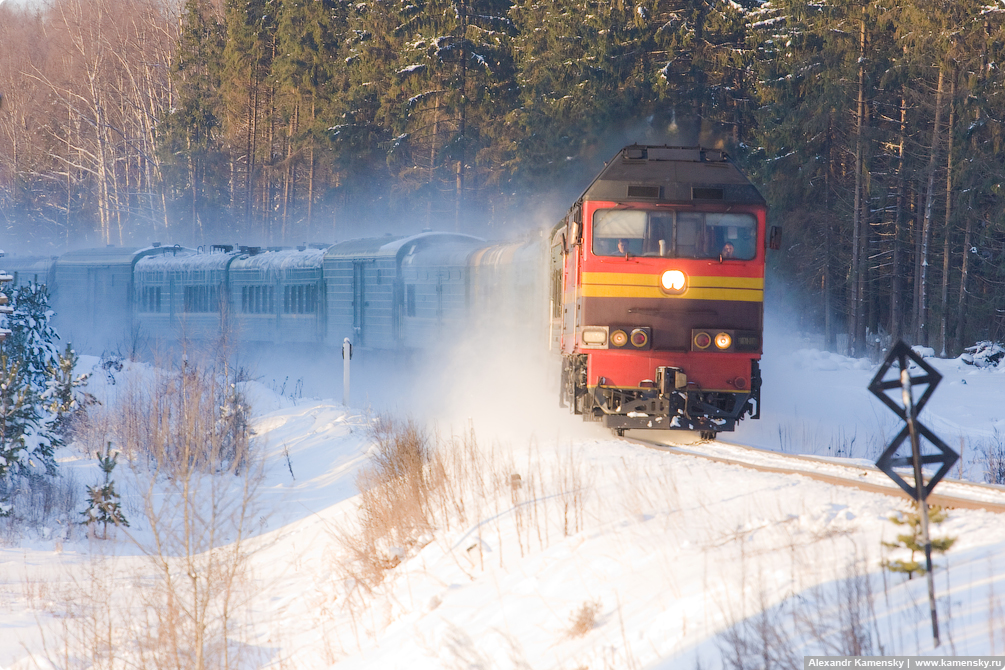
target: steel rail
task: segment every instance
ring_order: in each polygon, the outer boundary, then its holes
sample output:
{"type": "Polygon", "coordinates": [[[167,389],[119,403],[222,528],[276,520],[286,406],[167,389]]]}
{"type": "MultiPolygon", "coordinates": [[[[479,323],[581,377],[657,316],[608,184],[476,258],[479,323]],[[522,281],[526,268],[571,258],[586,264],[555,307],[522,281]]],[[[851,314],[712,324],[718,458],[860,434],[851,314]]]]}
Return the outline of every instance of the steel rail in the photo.
{"type": "MultiPolygon", "coordinates": [[[[811,456],[788,454],[760,449],[738,444],[716,441],[720,444],[758,454],[768,455],[786,460],[816,462],[840,468],[860,471],[854,476],[844,476],[826,473],[808,468],[774,466],[741,459],[704,453],[676,445],[669,445],[650,440],[627,436],[619,438],[644,447],[677,455],[696,457],[714,462],[742,467],[768,473],[800,475],[818,481],[865,491],[912,500],[900,487],[892,483],[888,485],[861,480],[860,478],[869,474],[883,474],[878,468],[855,464],[845,464],[829,459],[811,456]]],[[[993,492],[1001,496],[1002,502],[981,500],[953,494],[934,493],[928,496],[928,503],[948,508],[984,510],[996,513],[1005,513],[1005,487],[1000,486],[945,479],[957,487],[971,488],[984,493],[993,492]]],[[[913,477],[905,473],[904,478],[913,483],[913,477]]]]}

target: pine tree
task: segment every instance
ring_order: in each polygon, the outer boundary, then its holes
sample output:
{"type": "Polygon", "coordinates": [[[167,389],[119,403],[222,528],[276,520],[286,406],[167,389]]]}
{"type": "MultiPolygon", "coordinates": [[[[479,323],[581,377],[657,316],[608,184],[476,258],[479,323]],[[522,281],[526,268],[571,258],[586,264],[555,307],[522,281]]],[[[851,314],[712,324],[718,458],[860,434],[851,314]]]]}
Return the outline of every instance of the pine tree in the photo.
{"type": "Polygon", "coordinates": [[[28,380],[23,363],[3,354],[0,358],[0,477],[38,475],[41,471],[54,475],[56,467],[52,440],[40,440],[38,435],[43,421],[39,411],[40,403],[28,380]]]}
{"type": "MultiPolygon", "coordinates": [[[[226,40],[221,58],[221,92],[226,112],[223,121],[227,140],[231,148],[231,171],[234,181],[232,188],[232,215],[243,216],[249,233],[256,212],[267,217],[271,206],[269,199],[269,173],[262,168],[271,164],[273,157],[271,112],[273,105],[274,82],[270,81],[271,65],[276,54],[276,11],[280,4],[277,0],[226,0],[224,11],[226,40]]],[[[266,236],[272,233],[265,218],[261,232],[266,236]]]]}
{"type": "Polygon", "coordinates": [[[483,178],[478,169],[478,154],[491,146],[492,124],[512,101],[512,70],[508,46],[511,21],[505,14],[509,4],[503,0],[428,0],[424,3],[403,5],[394,17],[399,22],[392,33],[398,54],[397,65],[387,78],[390,85],[382,97],[382,106],[395,137],[387,152],[388,165],[409,198],[409,207],[414,209],[416,200],[425,205],[427,221],[450,221],[456,228],[469,193],[477,191],[483,178]]]}
{"type": "Polygon", "coordinates": [[[79,358],[68,342],[64,353],[59,356],[58,365],[50,368],[46,391],[42,395],[44,406],[50,416],[48,420],[54,433],[64,440],[68,437],[75,424],[86,412],[86,407],[99,403],[92,394],[82,390],[89,380],[90,374],[84,373],[74,376],[74,372],[79,358]]]}
{"type": "MultiPolygon", "coordinates": [[[[387,165],[387,148],[393,146],[393,130],[387,111],[382,107],[384,94],[391,87],[391,79],[398,66],[399,46],[394,30],[399,24],[395,3],[350,3],[347,12],[347,29],[339,59],[344,78],[341,91],[329,102],[327,134],[334,150],[335,192],[340,210],[358,211],[362,214],[371,213],[382,218],[389,210],[389,194],[393,189],[393,181],[387,165]]],[[[345,218],[341,211],[337,211],[336,231],[339,231],[339,220],[345,218]]]]}
{"type": "Polygon", "coordinates": [[[794,251],[783,265],[798,283],[817,287],[822,299],[809,301],[807,313],[820,319],[831,345],[843,312],[854,355],[863,355],[866,328],[877,315],[872,307],[876,260],[875,218],[892,209],[876,192],[896,186],[896,156],[878,156],[884,147],[896,147],[899,119],[891,113],[889,141],[878,141],[876,111],[899,108],[899,96],[882,99],[878,84],[889,68],[891,30],[887,21],[876,17],[880,9],[872,4],[838,0],[824,4],[782,2],[752,16],[751,37],[758,47],[761,70],[757,95],[763,102],[758,114],[759,130],[757,140],[763,152],[756,155],[754,180],[765,185],[770,204],[777,204],[774,216],[787,226],[787,246],[794,251]],[[894,174],[893,185],[874,177],[875,173],[894,174]]]}
{"type": "Polygon", "coordinates": [[[104,456],[100,451],[96,453],[99,465],[104,475],[104,481],[102,486],[86,486],[88,506],[81,514],[84,518],[81,524],[89,526],[98,523],[102,524],[102,534],[101,539],[107,539],[107,530],[109,523],[119,526],[130,527],[119,502],[120,496],[114,489],[114,483],[111,479],[111,474],[115,467],[118,453],[111,454],[111,443],[108,443],[104,456]]]}
{"type": "Polygon", "coordinates": [[[166,111],[159,132],[159,147],[167,181],[171,186],[176,206],[174,210],[193,240],[200,239],[205,233],[201,221],[216,221],[218,212],[226,206],[229,194],[228,173],[221,137],[222,100],[220,95],[222,60],[224,40],[223,28],[214,17],[212,8],[203,0],[187,0],[183,10],[178,47],[170,72],[178,96],[175,105],[166,111]]]}
{"type": "Polygon", "coordinates": [[[285,0],[280,7],[276,37],[278,54],[272,64],[272,74],[278,84],[278,111],[285,129],[282,166],[281,240],[288,240],[295,232],[302,232],[311,240],[314,232],[313,209],[318,196],[320,176],[331,174],[326,167],[333,162],[326,130],[331,116],[342,111],[339,107],[340,94],[345,88],[345,66],[340,56],[346,38],[347,4],[340,0],[285,0]],[[299,231],[293,226],[298,220],[304,222],[299,231]]]}
{"type": "MultiPolygon", "coordinates": [[[[907,578],[912,579],[914,574],[925,574],[926,568],[923,563],[915,559],[916,553],[924,551],[921,527],[921,518],[917,502],[912,502],[913,512],[890,517],[890,521],[898,526],[907,528],[909,532],[897,535],[897,542],[883,542],[884,546],[891,549],[908,549],[912,553],[909,560],[897,559],[890,561],[884,561],[884,565],[889,571],[909,574],[907,578]]],[[[931,538],[932,552],[943,554],[951,548],[957,539],[946,536],[941,538],[931,538]]],[[[948,515],[940,506],[930,506],[928,510],[930,529],[932,525],[939,525],[947,519],[948,515]]]]}
{"type": "MultiPolygon", "coordinates": [[[[598,146],[598,140],[628,119],[637,119],[640,79],[636,66],[641,50],[631,7],[620,3],[595,3],[584,13],[582,3],[565,0],[542,2],[535,0],[517,0],[511,11],[517,31],[513,48],[520,94],[519,106],[511,114],[519,132],[512,140],[514,145],[512,164],[520,170],[529,182],[552,177],[560,164],[581,165],[579,159],[607,149],[598,146]]],[[[593,167],[583,165],[584,175],[593,167]]]]}
{"type": "Polygon", "coordinates": [[[648,79],[652,92],[644,91],[651,102],[659,102],[654,111],[670,106],[670,118],[664,113],[662,122],[681,128],[668,138],[674,143],[692,143],[698,141],[707,146],[722,144],[734,145],[747,140],[747,130],[753,119],[754,106],[749,103],[754,91],[754,51],[747,46],[747,17],[750,7],[762,4],[727,0],[678,0],[674,2],[649,2],[636,7],[635,22],[641,32],[642,54],[640,66],[648,79]]]}
{"type": "Polygon", "coordinates": [[[3,370],[0,374],[3,386],[0,390],[0,411],[3,415],[0,431],[0,453],[7,466],[0,465],[0,476],[8,473],[18,476],[54,475],[56,471],[55,450],[64,443],[43,405],[51,370],[58,365],[57,333],[49,322],[54,313],[49,307],[48,288],[43,284],[29,283],[23,286],[5,289],[13,311],[6,318],[6,324],[11,333],[3,343],[3,370]]]}
{"type": "Polygon", "coordinates": [[[4,289],[13,311],[7,318],[7,326],[12,332],[3,343],[3,351],[14,360],[18,362],[21,373],[36,393],[41,393],[45,390],[50,368],[58,363],[58,349],[56,343],[59,337],[50,322],[53,312],[50,308],[48,288],[43,284],[30,283],[17,287],[8,287],[4,289]]]}

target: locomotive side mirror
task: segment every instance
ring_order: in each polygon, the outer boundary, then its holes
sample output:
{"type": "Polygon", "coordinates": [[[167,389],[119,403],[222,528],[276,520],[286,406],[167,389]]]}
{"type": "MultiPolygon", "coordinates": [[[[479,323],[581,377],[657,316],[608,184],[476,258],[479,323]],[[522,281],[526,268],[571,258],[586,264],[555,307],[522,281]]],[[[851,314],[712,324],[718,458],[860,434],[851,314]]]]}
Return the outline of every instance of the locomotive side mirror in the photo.
{"type": "Polygon", "coordinates": [[[580,221],[572,221],[570,225],[570,235],[569,242],[570,246],[574,246],[579,244],[582,230],[580,221]]]}
{"type": "Polygon", "coordinates": [[[768,245],[771,250],[779,250],[781,246],[782,227],[778,226],[771,226],[769,233],[769,241],[768,245]]]}

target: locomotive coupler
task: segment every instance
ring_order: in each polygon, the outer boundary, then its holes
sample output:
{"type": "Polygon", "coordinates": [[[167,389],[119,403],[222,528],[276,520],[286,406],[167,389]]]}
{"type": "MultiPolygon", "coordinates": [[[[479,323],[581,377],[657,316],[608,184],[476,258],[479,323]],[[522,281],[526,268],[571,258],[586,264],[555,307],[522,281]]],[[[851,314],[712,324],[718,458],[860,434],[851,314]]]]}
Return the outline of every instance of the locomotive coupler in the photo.
{"type": "Polygon", "coordinates": [[[660,392],[664,396],[668,396],[676,391],[684,391],[687,387],[687,376],[681,368],[666,366],[656,368],[656,385],[660,392]]]}

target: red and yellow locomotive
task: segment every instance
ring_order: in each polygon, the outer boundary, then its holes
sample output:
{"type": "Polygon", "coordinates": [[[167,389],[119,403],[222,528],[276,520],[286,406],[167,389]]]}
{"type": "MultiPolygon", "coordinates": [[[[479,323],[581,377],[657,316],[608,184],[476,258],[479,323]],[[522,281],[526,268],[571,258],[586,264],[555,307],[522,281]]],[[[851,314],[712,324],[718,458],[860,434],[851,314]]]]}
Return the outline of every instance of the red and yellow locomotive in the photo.
{"type": "MultiPolygon", "coordinates": [[[[763,307],[767,207],[763,197],[722,151],[701,148],[633,145],[622,150],[604,169],[551,234],[551,343],[562,355],[561,401],[587,420],[601,421],[621,435],[627,429],[676,429],[701,431],[704,437],[731,430],[744,415],[759,418],[761,381],[758,364],[762,349],[763,307]]],[[[770,246],[777,248],[779,230],[772,228],[770,246]]]]}

